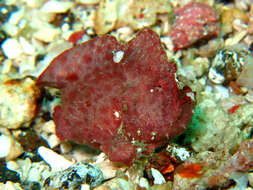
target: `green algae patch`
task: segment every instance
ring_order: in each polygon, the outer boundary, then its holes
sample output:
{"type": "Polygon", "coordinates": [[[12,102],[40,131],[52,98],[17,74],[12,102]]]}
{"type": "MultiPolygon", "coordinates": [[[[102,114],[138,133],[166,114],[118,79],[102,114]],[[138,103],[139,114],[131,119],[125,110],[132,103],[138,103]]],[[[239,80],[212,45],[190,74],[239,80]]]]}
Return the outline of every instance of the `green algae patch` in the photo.
{"type": "Polygon", "coordinates": [[[207,117],[205,115],[205,111],[198,105],[197,105],[194,110],[194,113],[191,121],[186,131],[182,134],[176,137],[173,141],[175,143],[185,146],[189,145],[197,141],[198,137],[204,135],[204,134],[207,130],[205,127],[205,125],[208,121],[207,117]]]}
{"type": "Polygon", "coordinates": [[[197,104],[195,107],[194,114],[190,124],[189,125],[187,130],[181,135],[176,138],[173,142],[181,144],[185,146],[191,146],[192,149],[197,152],[207,151],[221,151],[225,149],[229,152],[233,152],[237,148],[244,138],[242,132],[240,128],[236,126],[234,122],[231,122],[231,116],[222,107],[218,100],[212,94],[206,92],[200,93],[197,98],[197,104]]]}

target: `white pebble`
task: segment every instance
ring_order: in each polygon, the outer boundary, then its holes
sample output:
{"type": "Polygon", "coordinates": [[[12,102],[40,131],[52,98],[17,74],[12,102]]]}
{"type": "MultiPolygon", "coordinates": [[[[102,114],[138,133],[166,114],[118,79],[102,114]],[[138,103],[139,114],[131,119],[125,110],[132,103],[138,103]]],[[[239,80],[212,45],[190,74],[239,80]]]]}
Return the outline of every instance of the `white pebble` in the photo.
{"type": "Polygon", "coordinates": [[[70,161],[66,159],[62,156],[56,153],[52,150],[48,148],[42,146],[38,148],[38,153],[43,159],[52,169],[52,170],[57,171],[64,170],[70,167],[70,166],[74,164],[70,161]]]}
{"type": "Polygon", "coordinates": [[[214,85],[214,93],[217,99],[224,99],[229,97],[229,92],[228,88],[225,87],[221,85],[214,85]]]}
{"type": "Polygon", "coordinates": [[[64,32],[68,32],[70,29],[70,27],[68,23],[63,23],[61,27],[62,31],[64,32]]]}
{"type": "Polygon", "coordinates": [[[35,48],[23,37],[19,37],[19,41],[24,51],[24,53],[28,54],[29,55],[33,55],[35,52],[35,48]]]}
{"type": "Polygon", "coordinates": [[[41,41],[48,43],[53,42],[57,35],[58,35],[62,32],[61,31],[59,28],[55,28],[50,25],[44,25],[44,26],[40,28],[40,29],[33,33],[33,37],[41,41]]]}
{"type": "Polygon", "coordinates": [[[253,186],[253,172],[252,172],[248,174],[248,178],[249,184],[252,188],[253,186]]]}
{"type": "Polygon", "coordinates": [[[139,181],[139,186],[143,188],[149,189],[149,183],[147,179],[143,177],[141,177],[139,181]]]}
{"type": "Polygon", "coordinates": [[[115,63],[119,63],[122,59],[124,55],[124,52],[120,50],[116,52],[113,52],[113,60],[115,63]]]}
{"type": "Polygon", "coordinates": [[[19,9],[18,11],[14,12],[11,14],[9,19],[8,20],[9,23],[15,25],[17,25],[24,15],[24,13],[25,13],[23,8],[19,9]]]}
{"type": "Polygon", "coordinates": [[[70,1],[61,1],[52,0],[48,1],[42,6],[41,11],[53,13],[64,13],[68,11],[69,9],[73,7],[74,3],[70,1]]]}
{"type": "Polygon", "coordinates": [[[174,46],[172,41],[170,37],[164,36],[166,37],[161,37],[161,42],[165,44],[166,48],[170,51],[173,51],[174,46]]]}
{"type": "Polygon", "coordinates": [[[19,27],[15,25],[8,23],[10,22],[5,22],[5,23],[1,25],[1,27],[8,35],[13,37],[17,36],[19,31],[19,27]]]}
{"type": "Polygon", "coordinates": [[[1,146],[0,151],[0,158],[6,157],[9,153],[10,152],[11,144],[11,138],[5,135],[1,134],[0,137],[0,142],[1,146]]]}
{"type": "Polygon", "coordinates": [[[253,92],[249,92],[245,97],[248,102],[253,103],[253,92]]]}
{"type": "Polygon", "coordinates": [[[82,184],[84,185],[81,185],[81,190],[90,190],[90,185],[86,184],[82,184]]]}
{"type": "Polygon", "coordinates": [[[210,93],[212,93],[213,89],[212,90],[212,86],[208,85],[205,87],[205,92],[210,93]]]}
{"type": "Polygon", "coordinates": [[[77,0],[78,3],[86,4],[90,5],[88,4],[98,4],[99,2],[99,0],[77,0]]]}
{"type": "Polygon", "coordinates": [[[53,133],[54,134],[50,134],[47,138],[47,141],[50,148],[53,148],[59,145],[60,143],[60,141],[58,137],[53,133]]]}
{"type": "Polygon", "coordinates": [[[4,54],[9,58],[16,58],[21,55],[22,51],[22,47],[21,46],[17,40],[13,38],[8,38],[10,39],[5,40],[2,45],[2,49],[4,54]]]}
{"type": "Polygon", "coordinates": [[[157,170],[153,168],[151,168],[151,172],[154,179],[154,184],[162,184],[166,183],[166,181],[162,174],[157,170]]]}
{"type": "Polygon", "coordinates": [[[24,1],[29,7],[34,8],[39,8],[42,4],[43,2],[44,4],[44,0],[24,0],[24,1]]]}
{"type": "Polygon", "coordinates": [[[4,185],[4,188],[1,189],[10,190],[22,190],[22,188],[19,183],[15,183],[11,181],[7,181],[4,185]]]}

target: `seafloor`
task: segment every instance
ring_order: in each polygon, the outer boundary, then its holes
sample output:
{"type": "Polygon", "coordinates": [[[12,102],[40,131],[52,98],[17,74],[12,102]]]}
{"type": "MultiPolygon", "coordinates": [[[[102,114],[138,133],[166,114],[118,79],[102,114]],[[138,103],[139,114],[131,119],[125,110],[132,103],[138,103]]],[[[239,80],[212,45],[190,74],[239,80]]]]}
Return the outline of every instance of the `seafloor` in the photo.
{"type": "Polygon", "coordinates": [[[219,0],[92,0],[0,0],[0,165],[0,190],[78,189],[113,190],[145,190],[207,190],[225,189],[236,190],[253,190],[253,28],[253,0],[243,0],[225,1],[219,0]],[[104,152],[74,141],[61,141],[56,134],[56,125],[52,116],[55,107],[61,104],[61,91],[55,88],[37,85],[36,80],[54,58],[64,51],[98,36],[109,34],[115,36],[118,41],[126,43],[145,27],[149,27],[158,34],[169,61],[177,65],[176,80],[179,88],[186,85],[192,89],[192,99],[195,105],[192,119],[185,131],[175,138],[158,147],[151,153],[137,156],[133,165],[128,166],[110,161],[104,152]],[[187,6],[191,7],[194,3],[203,4],[216,14],[212,17],[202,12],[196,13],[190,7],[188,13],[178,10],[182,7],[187,6]],[[185,17],[195,18],[195,14],[201,15],[198,19],[189,21],[185,17]],[[183,32],[182,36],[172,36],[174,31],[183,32]]]}

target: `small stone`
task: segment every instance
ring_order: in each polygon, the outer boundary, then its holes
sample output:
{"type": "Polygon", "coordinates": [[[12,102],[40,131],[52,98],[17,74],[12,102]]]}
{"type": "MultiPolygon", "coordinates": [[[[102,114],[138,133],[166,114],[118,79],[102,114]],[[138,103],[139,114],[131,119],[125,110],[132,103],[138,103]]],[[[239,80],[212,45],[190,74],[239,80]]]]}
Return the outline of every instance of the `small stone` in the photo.
{"type": "Polygon", "coordinates": [[[73,7],[74,3],[70,1],[62,1],[50,0],[52,1],[48,1],[42,6],[41,11],[52,13],[64,13],[68,11],[69,9],[73,7]]]}
{"type": "Polygon", "coordinates": [[[13,138],[9,132],[5,132],[2,130],[5,133],[0,133],[0,142],[1,146],[0,153],[0,158],[5,158],[7,160],[12,160],[18,157],[19,156],[23,153],[23,149],[19,143],[13,138]]]}
{"type": "Polygon", "coordinates": [[[6,56],[11,59],[14,58],[16,58],[20,56],[22,52],[23,52],[22,47],[19,42],[15,39],[14,38],[10,38],[6,40],[5,40],[2,45],[2,49],[5,55],[6,56]]]}
{"type": "Polygon", "coordinates": [[[77,2],[83,4],[88,5],[93,4],[97,4],[101,1],[97,0],[77,0],[77,2]]]}
{"type": "MultiPolygon", "coordinates": [[[[38,162],[36,163],[31,163],[31,167],[29,169],[27,173],[27,178],[26,176],[27,181],[41,181],[50,174],[50,170],[48,166],[45,164],[41,164],[44,162],[38,162]]],[[[21,166],[22,168],[22,165],[21,166]]]]}
{"type": "Polygon", "coordinates": [[[15,25],[19,25],[18,24],[24,15],[25,14],[25,10],[22,8],[18,10],[17,11],[12,13],[9,18],[8,21],[8,23],[15,25]]]}
{"type": "Polygon", "coordinates": [[[20,38],[19,36],[19,41],[23,49],[24,53],[28,54],[29,55],[33,55],[35,53],[35,49],[33,45],[32,47],[32,43],[31,45],[25,38],[21,36],[20,38]]]}
{"type": "Polygon", "coordinates": [[[52,172],[48,165],[44,162],[43,161],[37,162],[33,162],[28,158],[24,158],[26,159],[18,159],[15,161],[8,161],[7,164],[7,168],[10,170],[17,171],[20,176],[22,183],[22,187],[25,189],[33,189],[32,186],[37,187],[39,186],[37,185],[42,185],[43,182],[52,172]],[[39,182],[40,184],[37,183],[39,182]]]}
{"type": "Polygon", "coordinates": [[[24,0],[24,1],[29,7],[34,8],[38,8],[46,1],[44,0],[24,0]]]}
{"type": "Polygon", "coordinates": [[[50,25],[46,25],[42,27],[36,31],[33,35],[33,37],[43,42],[50,43],[48,42],[52,42],[61,31],[59,28],[54,28],[54,27],[50,25]]]}
{"type": "Polygon", "coordinates": [[[67,142],[64,142],[60,144],[60,149],[63,154],[70,152],[72,150],[72,146],[71,143],[67,142]]]}
{"type": "Polygon", "coordinates": [[[252,63],[253,59],[253,56],[250,55],[245,57],[245,62],[243,70],[240,75],[236,81],[236,82],[239,86],[249,88],[247,89],[253,91],[253,61],[252,63]]]}
{"type": "MultiPolygon", "coordinates": [[[[228,150],[234,150],[241,142],[242,135],[240,130],[237,126],[242,119],[241,118],[245,118],[245,116],[240,116],[233,114],[232,119],[228,114],[221,106],[218,102],[216,95],[212,93],[206,92],[202,92],[197,99],[198,104],[194,111],[194,116],[192,119],[192,121],[188,127],[188,132],[186,132],[185,143],[191,143],[191,147],[192,147],[194,151],[199,152],[207,150],[220,151],[224,150],[224,146],[228,150]],[[240,119],[240,121],[234,121],[240,119]]],[[[246,116],[248,120],[250,118],[250,114],[246,116]]],[[[245,124],[248,122],[244,119],[243,122],[245,124]]]]}
{"type": "Polygon", "coordinates": [[[214,93],[217,99],[224,99],[229,97],[229,92],[228,88],[225,87],[221,85],[214,85],[214,93]]]}
{"type": "Polygon", "coordinates": [[[245,97],[248,102],[253,103],[253,92],[251,91],[248,93],[247,94],[245,97]]]}
{"type": "Polygon", "coordinates": [[[225,44],[226,47],[232,46],[238,44],[247,34],[247,30],[242,30],[244,31],[237,32],[233,37],[226,39],[225,44]]]}
{"type": "MultiPolygon", "coordinates": [[[[138,186],[140,185],[134,184],[130,181],[122,177],[123,178],[117,177],[112,179],[108,181],[107,181],[94,189],[97,190],[117,190],[115,189],[120,190],[130,190],[143,189],[138,186]]],[[[150,189],[149,187],[148,189],[150,189]]]]}
{"type": "Polygon", "coordinates": [[[7,34],[8,35],[12,37],[16,37],[18,34],[19,30],[18,26],[11,24],[8,22],[7,22],[2,25],[1,26],[2,28],[7,34]]]}
{"type": "Polygon", "coordinates": [[[1,146],[0,153],[0,158],[4,158],[5,157],[9,154],[11,145],[11,138],[8,136],[1,134],[0,135],[0,142],[1,146]]]}
{"type": "Polygon", "coordinates": [[[252,172],[248,174],[248,178],[249,184],[252,188],[253,186],[253,173],[252,172]]]}
{"type": "Polygon", "coordinates": [[[124,27],[118,28],[116,34],[118,34],[117,40],[118,39],[121,41],[128,41],[131,37],[134,32],[132,28],[128,26],[126,27],[124,27]]]}
{"type": "Polygon", "coordinates": [[[105,180],[106,179],[114,178],[119,170],[123,170],[122,171],[126,169],[126,167],[124,166],[121,165],[123,164],[118,164],[110,162],[108,158],[105,159],[101,158],[102,157],[106,155],[103,153],[102,153],[97,157],[100,157],[100,161],[98,159],[97,161],[94,165],[98,167],[102,170],[105,180]]]}
{"type": "Polygon", "coordinates": [[[247,52],[243,50],[238,50],[232,47],[228,48],[228,47],[218,51],[214,59],[213,59],[211,67],[209,71],[208,76],[211,81],[216,84],[220,84],[227,83],[231,81],[233,81],[239,78],[241,74],[245,69],[244,68],[246,64],[245,58],[249,57],[247,52]]]}
{"type": "Polygon", "coordinates": [[[59,145],[60,143],[60,142],[59,138],[56,137],[55,130],[55,124],[53,120],[49,120],[51,121],[43,122],[45,121],[40,122],[34,127],[36,131],[42,138],[46,139],[48,144],[50,148],[53,148],[59,145]]]}
{"type": "Polygon", "coordinates": [[[172,39],[176,50],[188,47],[198,41],[207,37],[211,37],[216,35],[219,33],[218,24],[218,18],[215,9],[208,5],[204,3],[193,2],[189,2],[189,3],[175,10],[175,16],[176,14],[175,22],[172,26],[170,36],[172,39]]]}
{"type": "Polygon", "coordinates": [[[103,174],[100,169],[90,164],[77,164],[79,165],[74,165],[70,167],[65,170],[57,172],[52,175],[48,178],[49,183],[45,185],[51,188],[70,189],[80,189],[82,185],[85,190],[89,189],[92,189],[101,184],[104,178],[103,179],[103,174]]]}
{"type": "Polygon", "coordinates": [[[8,74],[6,73],[10,72],[12,65],[13,61],[10,59],[5,59],[2,63],[2,74],[8,74]]]}
{"type": "Polygon", "coordinates": [[[96,10],[96,15],[94,21],[96,33],[100,35],[105,34],[110,31],[118,28],[130,26],[131,28],[135,30],[150,26],[156,23],[157,19],[157,15],[160,13],[165,14],[169,13],[172,11],[169,0],[159,0],[153,1],[141,0],[137,1],[121,0],[115,0],[113,1],[109,0],[100,1],[100,2],[96,10]]]}
{"type": "Polygon", "coordinates": [[[30,78],[26,78],[21,80],[12,80],[7,78],[0,85],[0,107],[1,113],[0,122],[0,126],[6,128],[12,129],[16,129],[20,127],[28,127],[33,120],[36,115],[38,106],[37,103],[40,96],[40,92],[39,87],[35,86],[35,82],[30,78]]]}
{"type": "Polygon", "coordinates": [[[90,190],[90,185],[86,184],[82,184],[84,185],[81,185],[81,190],[90,190]]]}
{"type": "Polygon", "coordinates": [[[55,124],[53,120],[51,120],[49,121],[44,123],[42,127],[40,128],[46,133],[55,133],[55,124]]]}
{"type": "Polygon", "coordinates": [[[0,43],[1,45],[3,41],[4,43],[4,41],[7,37],[7,35],[5,31],[4,30],[0,30],[0,43]]]}
{"type": "Polygon", "coordinates": [[[242,173],[237,172],[233,173],[232,175],[230,175],[232,179],[236,182],[236,186],[234,188],[235,190],[238,189],[238,190],[241,189],[246,189],[248,185],[248,180],[247,175],[248,177],[247,173],[242,173]]]}

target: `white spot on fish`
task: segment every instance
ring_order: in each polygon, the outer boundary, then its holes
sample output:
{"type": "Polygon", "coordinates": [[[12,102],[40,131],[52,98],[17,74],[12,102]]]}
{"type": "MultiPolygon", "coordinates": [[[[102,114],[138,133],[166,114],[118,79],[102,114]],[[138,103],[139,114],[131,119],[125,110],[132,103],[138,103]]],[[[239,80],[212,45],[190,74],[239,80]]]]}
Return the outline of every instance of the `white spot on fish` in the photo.
{"type": "Polygon", "coordinates": [[[113,60],[115,63],[119,63],[122,59],[124,55],[124,52],[120,50],[115,52],[113,50],[112,54],[113,52],[113,60]]]}
{"type": "Polygon", "coordinates": [[[120,117],[120,113],[116,111],[115,110],[114,114],[116,118],[119,118],[120,117]]]}
{"type": "Polygon", "coordinates": [[[155,138],[156,132],[153,131],[151,134],[152,134],[151,140],[154,140],[155,138]]]}
{"type": "Polygon", "coordinates": [[[139,128],[137,131],[137,135],[140,136],[141,134],[141,130],[139,128]]]}

